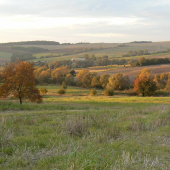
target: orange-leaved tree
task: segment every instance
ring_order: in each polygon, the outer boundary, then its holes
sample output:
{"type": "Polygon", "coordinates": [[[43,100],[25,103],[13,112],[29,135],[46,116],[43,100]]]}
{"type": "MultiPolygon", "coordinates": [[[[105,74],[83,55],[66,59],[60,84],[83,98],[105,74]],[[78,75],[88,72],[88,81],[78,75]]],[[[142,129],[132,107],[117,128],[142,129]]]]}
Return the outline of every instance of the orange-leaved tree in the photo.
{"type": "Polygon", "coordinates": [[[137,93],[143,95],[141,96],[146,96],[153,95],[155,92],[157,88],[156,83],[153,79],[153,77],[151,75],[151,71],[146,69],[143,69],[139,75],[137,77],[134,83],[134,89],[137,93]]]}
{"type": "Polygon", "coordinates": [[[35,64],[21,61],[16,62],[18,63],[13,63],[6,67],[3,71],[1,75],[2,75],[2,79],[3,83],[0,87],[0,98],[4,99],[11,95],[15,98],[18,98],[20,101],[20,105],[24,99],[27,99],[33,102],[41,103],[42,101],[42,96],[41,96],[39,91],[36,87],[34,72],[34,65],[35,64]]]}

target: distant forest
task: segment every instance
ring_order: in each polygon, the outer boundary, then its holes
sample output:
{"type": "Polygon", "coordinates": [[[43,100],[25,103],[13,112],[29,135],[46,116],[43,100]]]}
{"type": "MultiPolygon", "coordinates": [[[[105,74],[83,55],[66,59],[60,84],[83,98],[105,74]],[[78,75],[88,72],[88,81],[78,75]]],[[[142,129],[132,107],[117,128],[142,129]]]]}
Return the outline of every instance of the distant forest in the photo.
{"type": "Polygon", "coordinates": [[[129,42],[132,43],[152,43],[152,41],[131,41],[133,42],[129,42]]]}
{"type": "Polygon", "coordinates": [[[37,53],[50,51],[47,49],[36,47],[28,47],[24,48],[26,47],[16,46],[12,46],[14,47],[10,47],[15,50],[20,50],[28,52],[37,53]]]}
{"type": "Polygon", "coordinates": [[[9,46],[14,45],[60,45],[60,43],[59,42],[51,41],[23,41],[21,42],[12,42],[4,43],[0,43],[0,46],[4,46],[9,45],[9,46]]]}

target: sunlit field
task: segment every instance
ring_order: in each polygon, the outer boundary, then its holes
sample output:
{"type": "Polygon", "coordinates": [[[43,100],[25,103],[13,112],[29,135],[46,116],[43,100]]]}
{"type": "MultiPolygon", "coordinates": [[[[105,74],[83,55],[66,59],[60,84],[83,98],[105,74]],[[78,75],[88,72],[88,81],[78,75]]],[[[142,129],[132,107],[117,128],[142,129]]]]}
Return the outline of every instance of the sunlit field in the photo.
{"type": "Polygon", "coordinates": [[[26,102],[21,105],[16,101],[9,99],[5,101],[0,100],[0,150],[0,169],[47,169],[76,170],[107,169],[124,170],[135,169],[170,169],[170,162],[169,155],[170,149],[169,145],[170,117],[170,97],[133,97],[117,95],[107,97],[103,95],[103,90],[97,90],[97,96],[90,96],[90,89],[85,89],[74,87],[68,87],[65,95],[59,95],[57,92],[60,86],[39,86],[39,88],[45,87],[49,90],[44,96],[43,104],[38,104],[26,102]]]}

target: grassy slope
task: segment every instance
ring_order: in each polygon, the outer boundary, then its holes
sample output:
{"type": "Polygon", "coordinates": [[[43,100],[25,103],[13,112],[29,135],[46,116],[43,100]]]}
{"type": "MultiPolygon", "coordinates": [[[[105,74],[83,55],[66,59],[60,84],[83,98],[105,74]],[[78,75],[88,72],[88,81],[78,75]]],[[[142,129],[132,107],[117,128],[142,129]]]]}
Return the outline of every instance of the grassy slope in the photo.
{"type": "Polygon", "coordinates": [[[66,95],[60,97],[56,94],[58,87],[48,86],[48,94],[45,96],[44,103],[39,105],[38,104],[24,103],[21,107],[18,102],[10,101],[0,101],[0,132],[1,136],[0,141],[1,154],[0,161],[0,169],[83,169],[87,170],[92,169],[114,169],[118,170],[127,169],[169,169],[170,167],[169,151],[170,153],[169,142],[170,118],[169,120],[170,101],[169,97],[162,98],[144,97],[124,97],[116,96],[110,97],[96,96],[92,97],[88,95],[88,91],[77,88],[69,88],[66,95]]]}
{"type": "MultiPolygon", "coordinates": [[[[78,45],[74,45],[68,46],[69,45],[56,46],[56,49],[54,46],[50,48],[51,47],[45,47],[52,50],[51,53],[47,53],[50,54],[55,54],[53,55],[60,53],[60,54],[69,53],[74,53],[75,50],[77,50],[85,48],[93,48],[94,50],[71,55],[64,56],[50,59],[45,59],[46,61],[57,60],[66,59],[70,59],[74,57],[75,56],[79,57],[83,57],[83,54],[86,53],[90,54],[94,54],[98,57],[100,57],[104,55],[108,55],[110,57],[112,56],[116,58],[119,57],[121,53],[126,53],[131,50],[134,51],[134,50],[137,51],[141,49],[146,49],[150,52],[160,50],[165,50],[170,47],[170,42],[157,42],[153,43],[127,43],[125,47],[117,47],[117,44],[111,44],[113,43],[107,44],[99,44],[101,43],[95,44],[78,45]],[[104,48],[105,49],[99,49],[100,46],[104,48]],[[109,47],[111,48],[106,48],[109,47]]],[[[47,54],[43,53],[41,54],[40,54],[34,55],[39,58],[39,57],[47,54]]],[[[129,59],[134,58],[138,58],[142,56],[138,56],[136,57],[129,57],[129,59]]],[[[159,55],[163,55],[165,54],[161,54],[159,55]]]]}
{"type": "Polygon", "coordinates": [[[5,63],[10,61],[10,58],[12,54],[10,53],[0,52],[0,64],[5,64],[5,63]]]}
{"type": "MultiPolygon", "coordinates": [[[[116,57],[114,58],[120,57],[120,54],[123,53],[127,53],[127,51],[132,50],[132,51],[135,50],[137,51],[141,49],[146,49],[151,52],[151,51],[164,50],[170,47],[170,42],[155,42],[153,43],[129,43],[125,44],[128,46],[124,47],[117,47],[118,44],[114,43],[98,43],[86,44],[66,45],[33,45],[36,47],[45,48],[50,50],[49,52],[45,53],[35,54],[35,55],[38,59],[34,60],[35,61],[41,60],[46,61],[63,60],[68,60],[74,57],[75,56],[79,57],[83,57],[84,52],[85,53],[92,54],[94,53],[97,57],[100,57],[104,55],[108,55],[110,57],[116,57]],[[73,55],[68,55],[60,57],[51,58],[39,59],[40,55],[41,56],[43,56],[53,54],[53,55],[58,54],[67,54],[65,53],[70,53],[73,55]],[[85,48],[90,49],[88,48],[92,48],[95,49],[91,51],[87,51],[76,54],[72,54],[77,50],[81,51],[85,48]],[[103,47],[104,49],[99,50],[100,47],[103,47]]],[[[11,46],[2,46],[4,47],[0,47],[0,52],[13,53],[19,52],[20,53],[21,51],[12,50],[10,47],[11,46]]],[[[0,62],[2,58],[0,55],[0,62]]],[[[28,45],[26,46],[22,46],[25,47],[29,47],[28,45]]],[[[134,58],[134,57],[131,57],[128,59],[133,58],[134,58]]],[[[135,57],[136,58],[138,58],[139,57],[135,57]]]]}

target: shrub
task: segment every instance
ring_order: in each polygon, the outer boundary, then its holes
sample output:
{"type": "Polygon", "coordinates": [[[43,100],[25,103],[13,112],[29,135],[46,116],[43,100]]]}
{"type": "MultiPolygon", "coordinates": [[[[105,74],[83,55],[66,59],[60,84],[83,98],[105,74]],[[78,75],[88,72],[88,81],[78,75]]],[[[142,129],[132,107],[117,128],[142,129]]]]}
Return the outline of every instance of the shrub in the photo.
{"type": "Polygon", "coordinates": [[[62,87],[63,89],[67,89],[67,86],[65,82],[62,82],[62,87]]]}
{"type": "Polygon", "coordinates": [[[104,95],[107,96],[113,96],[114,94],[114,92],[112,88],[106,88],[104,91],[104,95]]]}
{"type": "Polygon", "coordinates": [[[161,90],[157,90],[154,95],[155,96],[169,96],[169,92],[167,91],[161,90]]]}
{"type": "Polygon", "coordinates": [[[126,95],[133,96],[139,95],[133,90],[135,89],[130,89],[124,92],[128,94],[126,95]]]}
{"type": "Polygon", "coordinates": [[[97,94],[97,93],[96,89],[92,89],[90,92],[90,95],[93,96],[97,94]]]}
{"type": "Polygon", "coordinates": [[[49,91],[45,88],[41,88],[40,91],[42,95],[43,93],[43,95],[47,93],[49,91]]]}
{"type": "Polygon", "coordinates": [[[66,91],[62,88],[58,90],[58,94],[62,94],[61,95],[66,93],[66,91]]]}

